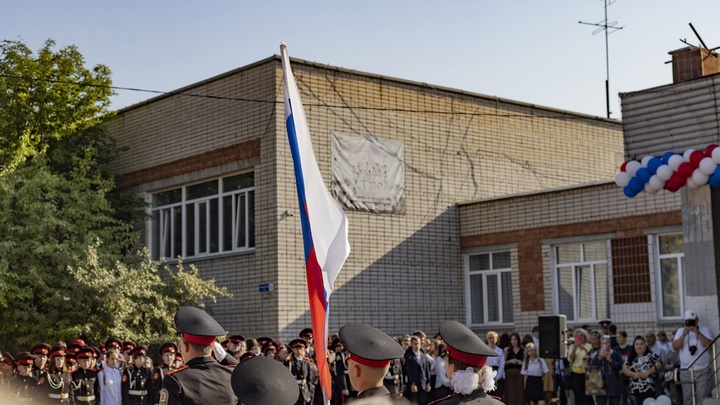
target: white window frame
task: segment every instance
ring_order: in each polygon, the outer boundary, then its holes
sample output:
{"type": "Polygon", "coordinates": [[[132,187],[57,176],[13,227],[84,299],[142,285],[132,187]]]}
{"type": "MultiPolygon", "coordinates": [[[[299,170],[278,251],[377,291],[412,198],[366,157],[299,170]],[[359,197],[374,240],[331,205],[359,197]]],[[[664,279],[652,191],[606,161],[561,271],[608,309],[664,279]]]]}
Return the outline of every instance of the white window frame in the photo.
{"type": "Polygon", "coordinates": [[[681,230],[674,232],[667,232],[651,235],[652,247],[652,256],[654,259],[654,271],[656,283],[657,310],[658,320],[671,321],[681,321],[685,312],[685,279],[684,256],[684,250],[679,253],[660,254],[660,238],[664,236],[682,234],[681,230]],[[664,259],[676,259],[678,266],[678,278],[679,300],[680,310],[678,316],[665,316],[663,312],[663,286],[661,262],[664,259]]]}
{"type": "MultiPolygon", "coordinates": [[[[149,193],[148,197],[151,204],[153,195],[173,190],[181,189],[181,201],[165,205],[151,206],[148,210],[149,218],[147,243],[153,259],[177,260],[178,256],[189,259],[218,256],[235,253],[251,252],[255,250],[255,246],[249,246],[251,237],[249,224],[251,208],[247,198],[252,192],[254,198],[255,186],[225,192],[223,188],[223,179],[249,173],[245,172],[226,175],[213,179],[205,179],[175,187],[159,190],[149,193]],[[187,189],[195,185],[209,182],[214,180],[218,182],[218,192],[212,195],[191,199],[187,198],[187,189]],[[154,256],[156,239],[153,223],[157,211],[162,213],[161,222],[170,240],[170,252],[166,252],[165,238],[160,243],[157,257],[154,256]],[[231,250],[224,250],[224,235],[223,228],[225,217],[223,199],[230,196],[232,211],[230,217],[232,226],[231,235],[231,250]],[[211,243],[211,221],[210,208],[212,200],[217,200],[218,208],[217,229],[218,252],[209,252],[211,243]],[[175,225],[172,214],[177,209],[181,209],[181,252],[175,252],[175,225]],[[194,252],[188,252],[188,219],[188,209],[193,209],[194,225],[193,240],[194,252]],[[205,203],[205,248],[201,250],[199,245],[200,241],[200,206],[205,203]],[[245,221],[245,242],[244,246],[238,246],[240,222],[245,221]],[[241,195],[245,197],[244,211],[241,219],[238,215],[240,207],[239,200],[241,195]]],[[[253,206],[255,201],[253,197],[253,206]]]]}
{"type": "Polygon", "coordinates": [[[554,312],[560,314],[560,284],[559,270],[571,268],[572,274],[572,281],[573,319],[568,319],[568,323],[576,324],[595,323],[598,321],[597,295],[597,288],[595,284],[595,266],[605,264],[607,271],[607,300],[609,304],[611,299],[610,288],[611,288],[610,243],[610,239],[585,239],[574,241],[565,241],[562,243],[556,243],[551,245],[551,259],[554,299],[553,297],[554,312]],[[570,262],[559,264],[557,261],[557,247],[565,245],[576,245],[580,246],[588,243],[604,241],[606,249],[606,260],[585,261],[584,253],[584,249],[580,248],[580,262],[570,262]],[[580,318],[580,308],[578,302],[578,294],[577,275],[578,267],[589,267],[590,267],[592,291],[592,318],[580,318]]]}
{"type": "MultiPolygon", "coordinates": [[[[510,294],[512,294],[512,253],[511,249],[496,249],[498,250],[469,252],[464,255],[465,278],[466,294],[466,314],[467,324],[472,326],[491,325],[498,325],[502,326],[514,324],[514,319],[511,321],[505,321],[505,310],[503,307],[503,285],[502,276],[504,272],[510,275],[510,294]],[[481,275],[483,283],[483,323],[473,323],[471,283],[470,282],[471,276],[481,275]],[[497,275],[497,285],[498,309],[499,321],[488,322],[488,315],[489,308],[487,275],[497,275]],[[470,256],[488,255],[491,269],[470,271],[470,256]],[[507,268],[497,269],[492,268],[492,255],[498,253],[506,253],[510,254],[511,266],[507,268]]],[[[511,305],[513,305],[514,299],[510,299],[511,305]]]]}

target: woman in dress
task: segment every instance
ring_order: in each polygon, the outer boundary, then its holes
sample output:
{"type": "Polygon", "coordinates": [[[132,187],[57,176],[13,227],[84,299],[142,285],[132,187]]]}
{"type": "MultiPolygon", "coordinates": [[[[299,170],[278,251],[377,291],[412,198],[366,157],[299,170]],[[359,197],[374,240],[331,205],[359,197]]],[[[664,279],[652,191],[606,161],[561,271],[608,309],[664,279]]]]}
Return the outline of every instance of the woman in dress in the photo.
{"type": "Polygon", "coordinates": [[[446,374],[455,393],[447,397],[431,403],[430,405],[448,405],[465,404],[488,405],[500,405],[503,404],[486,393],[493,389],[495,384],[494,380],[495,374],[491,367],[485,365],[488,357],[497,356],[496,352],[488,347],[479,337],[466,326],[456,321],[445,321],[440,328],[440,334],[446,345],[445,354],[446,362],[446,374]]]}
{"type": "Polygon", "coordinates": [[[622,369],[623,374],[630,378],[630,392],[635,398],[638,404],[643,404],[644,400],[648,398],[655,398],[655,384],[653,378],[661,367],[661,363],[658,356],[652,353],[649,349],[643,337],[639,335],[635,337],[633,344],[633,350],[630,354],[622,369]]]}
{"type": "Polygon", "coordinates": [[[499,355],[496,357],[489,357],[487,361],[486,365],[491,367],[497,373],[495,379],[496,385],[496,389],[488,393],[491,395],[498,397],[502,397],[504,392],[505,382],[505,357],[503,349],[497,346],[498,339],[498,335],[495,331],[491,331],[486,334],[486,342],[489,347],[499,355]]]}
{"type": "Polygon", "coordinates": [[[545,405],[545,398],[543,388],[543,375],[549,372],[546,362],[539,357],[533,341],[526,344],[524,351],[524,358],[521,373],[525,378],[524,382],[525,384],[524,395],[525,401],[531,405],[545,405]]]}
{"type": "Polygon", "coordinates": [[[504,402],[508,405],[525,405],[524,395],[523,394],[524,388],[523,377],[521,374],[521,370],[524,358],[524,352],[521,345],[521,339],[518,333],[513,332],[510,337],[510,344],[505,350],[505,385],[504,402]]]}
{"type": "Polygon", "coordinates": [[[591,361],[591,365],[600,367],[604,382],[604,386],[606,390],[606,395],[597,395],[596,398],[597,405],[618,405],[622,391],[622,381],[619,373],[623,366],[622,358],[619,352],[611,347],[611,339],[608,335],[601,338],[599,351],[591,361]]]}

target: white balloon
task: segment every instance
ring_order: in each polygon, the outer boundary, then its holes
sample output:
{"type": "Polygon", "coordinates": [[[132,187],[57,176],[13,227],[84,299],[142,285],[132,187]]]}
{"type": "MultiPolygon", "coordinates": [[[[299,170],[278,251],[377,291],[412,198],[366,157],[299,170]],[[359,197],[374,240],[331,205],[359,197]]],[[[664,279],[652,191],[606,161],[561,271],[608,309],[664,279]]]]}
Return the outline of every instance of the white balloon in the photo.
{"type": "Polygon", "coordinates": [[[696,169],[693,173],[691,177],[694,183],[695,183],[699,186],[701,186],[707,184],[709,176],[703,173],[700,169],[696,169]]]}
{"type": "Polygon", "coordinates": [[[659,178],[657,174],[651,176],[647,184],[651,186],[654,190],[658,191],[662,189],[663,189],[665,182],[659,178]]]}
{"type": "Polygon", "coordinates": [[[717,168],[717,164],[712,158],[706,157],[700,161],[699,168],[703,173],[709,176],[709,175],[713,174],[716,168],[717,168]]]}
{"type": "Polygon", "coordinates": [[[693,179],[692,177],[691,177],[687,179],[686,184],[689,189],[696,189],[700,187],[693,179]]]}
{"type": "Polygon", "coordinates": [[[659,166],[656,172],[657,177],[662,181],[664,182],[668,180],[669,180],[673,173],[673,171],[668,165],[662,164],[664,165],[659,166]]]}
{"type": "Polygon", "coordinates": [[[656,398],[655,403],[657,405],[671,405],[671,400],[668,396],[664,395],[661,395],[656,398]]]}
{"type": "Polygon", "coordinates": [[[689,149],[685,151],[683,155],[683,159],[687,162],[691,161],[690,160],[690,157],[692,153],[696,151],[695,149],[689,149]]]}
{"type": "Polygon", "coordinates": [[[685,162],[682,156],[675,154],[677,155],[674,155],[668,159],[668,165],[673,171],[677,171],[679,166],[683,163],[685,162]]]}
{"type": "Polygon", "coordinates": [[[649,194],[655,194],[659,192],[659,190],[654,188],[648,183],[646,183],[645,186],[644,191],[649,194]]]}
{"type": "Polygon", "coordinates": [[[648,162],[654,157],[652,156],[646,156],[642,158],[641,163],[642,167],[647,168],[648,162]]]}
{"type": "Polygon", "coordinates": [[[627,162],[625,172],[629,174],[634,177],[637,172],[642,166],[640,162],[633,160],[627,162]]]}
{"type": "Polygon", "coordinates": [[[629,183],[632,178],[632,176],[625,172],[620,171],[615,177],[615,183],[620,187],[626,187],[629,183]]]}
{"type": "Polygon", "coordinates": [[[713,149],[712,154],[712,159],[718,164],[720,164],[720,147],[716,147],[718,148],[713,149]]]}
{"type": "Polygon", "coordinates": [[[643,404],[641,405],[656,405],[656,400],[653,398],[646,398],[643,402],[643,404]]]}

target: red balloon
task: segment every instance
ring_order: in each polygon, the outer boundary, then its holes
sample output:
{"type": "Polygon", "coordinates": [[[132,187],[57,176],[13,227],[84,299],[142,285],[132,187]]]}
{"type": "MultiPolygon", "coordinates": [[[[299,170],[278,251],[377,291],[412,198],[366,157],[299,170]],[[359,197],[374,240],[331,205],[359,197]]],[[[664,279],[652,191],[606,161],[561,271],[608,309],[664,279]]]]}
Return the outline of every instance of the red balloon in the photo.
{"type": "Polygon", "coordinates": [[[676,173],[681,175],[684,179],[686,179],[691,176],[692,176],[693,172],[696,168],[692,166],[692,164],[687,162],[683,162],[679,167],[676,173]]]}
{"type": "Polygon", "coordinates": [[[679,190],[686,182],[686,178],[681,175],[681,174],[677,172],[672,174],[671,178],[666,182],[664,188],[671,192],[675,192],[679,190]]]}
{"type": "Polygon", "coordinates": [[[690,156],[690,163],[693,167],[694,168],[698,168],[701,160],[706,157],[705,153],[701,151],[694,151],[690,156]]]}
{"type": "Polygon", "coordinates": [[[626,166],[629,161],[625,161],[625,163],[624,161],[620,167],[620,171],[625,172],[626,170],[626,166]]]}
{"type": "Polygon", "coordinates": [[[706,157],[712,157],[712,153],[715,148],[719,146],[715,144],[711,144],[707,146],[704,152],[705,152],[706,157]]]}

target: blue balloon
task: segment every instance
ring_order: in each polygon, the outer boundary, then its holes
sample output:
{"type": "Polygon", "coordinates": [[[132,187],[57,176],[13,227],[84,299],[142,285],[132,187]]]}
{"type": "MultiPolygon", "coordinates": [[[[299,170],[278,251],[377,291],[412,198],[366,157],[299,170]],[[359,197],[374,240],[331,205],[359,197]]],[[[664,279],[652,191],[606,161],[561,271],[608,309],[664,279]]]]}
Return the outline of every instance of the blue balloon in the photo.
{"type": "Polygon", "coordinates": [[[623,190],[624,194],[628,197],[630,198],[634,198],[637,194],[637,192],[635,192],[631,189],[629,185],[623,188],[623,190]]]}
{"type": "Polygon", "coordinates": [[[669,159],[676,154],[673,152],[665,152],[667,153],[663,154],[662,161],[664,164],[668,164],[669,159]]]}
{"type": "Polygon", "coordinates": [[[640,168],[636,173],[635,178],[637,179],[644,184],[645,183],[647,183],[652,175],[652,174],[649,169],[645,168],[640,168]]]}
{"type": "Polygon", "coordinates": [[[647,168],[651,173],[651,174],[655,174],[656,173],[658,168],[663,164],[662,160],[656,157],[653,157],[648,161],[647,168]]]}
{"type": "Polygon", "coordinates": [[[634,178],[632,179],[631,179],[627,187],[628,187],[636,194],[644,190],[644,183],[637,179],[638,178],[634,178]]]}
{"type": "Polygon", "coordinates": [[[720,187],[720,166],[718,166],[713,174],[709,176],[708,184],[709,184],[713,187],[720,187]]]}

